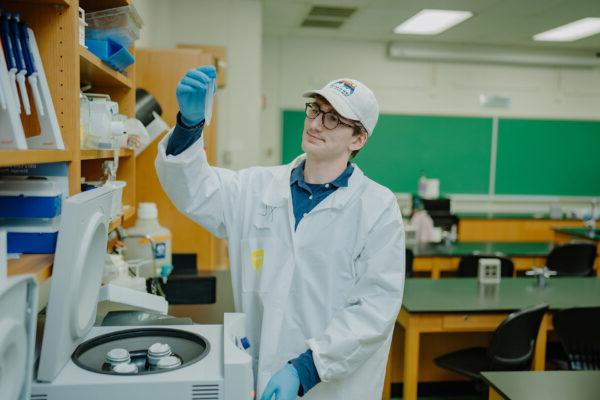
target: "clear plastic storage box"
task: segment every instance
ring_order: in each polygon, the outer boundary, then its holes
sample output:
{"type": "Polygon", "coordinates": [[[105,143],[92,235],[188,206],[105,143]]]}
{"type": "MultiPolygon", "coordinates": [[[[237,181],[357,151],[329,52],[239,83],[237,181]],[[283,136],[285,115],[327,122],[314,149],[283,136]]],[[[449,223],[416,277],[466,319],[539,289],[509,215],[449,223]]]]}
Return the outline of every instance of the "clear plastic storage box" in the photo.
{"type": "Polygon", "coordinates": [[[85,14],[85,21],[88,25],[86,28],[86,38],[100,40],[104,40],[110,38],[118,42],[127,48],[132,47],[134,41],[140,38],[140,30],[143,24],[142,20],[133,5],[128,5],[99,11],[91,12],[85,14]]]}

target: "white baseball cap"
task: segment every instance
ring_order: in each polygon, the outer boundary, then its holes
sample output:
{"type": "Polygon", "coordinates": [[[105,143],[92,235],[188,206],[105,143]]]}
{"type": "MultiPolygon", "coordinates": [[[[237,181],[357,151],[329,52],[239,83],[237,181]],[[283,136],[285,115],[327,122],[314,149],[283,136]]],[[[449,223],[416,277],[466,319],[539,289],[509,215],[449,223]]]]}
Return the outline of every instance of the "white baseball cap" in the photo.
{"type": "Polygon", "coordinates": [[[318,94],[327,100],[339,114],[345,118],[352,120],[359,121],[367,131],[370,137],[377,123],[379,112],[379,106],[374,94],[367,86],[356,80],[352,79],[343,78],[334,80],[325,85],[322,89],[308,91],[303,94],[304,97],[314,97],[318,94]]]}

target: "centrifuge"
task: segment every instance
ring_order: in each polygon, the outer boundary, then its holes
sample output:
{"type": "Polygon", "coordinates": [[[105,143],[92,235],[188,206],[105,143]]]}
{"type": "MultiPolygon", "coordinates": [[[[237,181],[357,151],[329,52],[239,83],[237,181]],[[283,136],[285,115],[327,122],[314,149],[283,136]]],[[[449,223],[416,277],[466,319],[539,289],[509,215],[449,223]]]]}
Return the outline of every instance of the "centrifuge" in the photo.
{"type": "MultiPolygon", "coordinates": [[[[224,315],[224,325],[173,325],[110,327],[94,326],[105,255],[112,196],[110,189],[98,188],[71,197],[64,201],[40,356],[33,373],[33,379],[24,378],[31,383],[31,398],[38,400],[173,400],[241,400],[254,398],[252,360],[246,349],[248,345],[245,335],[245,315],[233,313],[224,315]]],[[[24,332],[23,326],[28,325],[27,339],[16,341],[13,346],[27,359],[31,358],[35,329],[31,329],[32,323],[22,319],[16,328],[4,330],[5,334],[15,331],[24,332]]],[[[27,312],[31,321],[32,298],[27,299],[27,285],[22,282],[17,296],[4,296],[12,303],[18,300],[25,303],[19,308],[11,304],[15,311],[27,312]]],[[[24,400],[29,390],[16,380],[20,386],[5,393],[14,393],[24,400]]],[[[21,366],[26,378],[31,372],[31,362],[17,362],[20,358],[15,356],[15,367],[21,366]]],[[[0,327],[7,325],[0,318],[0,327]]]]}

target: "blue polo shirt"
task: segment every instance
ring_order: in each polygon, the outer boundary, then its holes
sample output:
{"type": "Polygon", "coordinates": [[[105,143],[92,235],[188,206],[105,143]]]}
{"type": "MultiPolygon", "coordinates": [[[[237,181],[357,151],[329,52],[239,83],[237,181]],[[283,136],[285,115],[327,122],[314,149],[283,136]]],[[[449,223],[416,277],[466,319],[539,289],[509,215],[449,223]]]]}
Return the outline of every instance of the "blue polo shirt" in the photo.
{"type": "Polygon", "coordinates": [[[297,228],[302,218],[306,215],[322,201],[340,187],[347,187],[349,178],[352,174],[354,168],[350,163],[339,177],[329,183],[323,184],[311,184],[306,182],[304,178],[304,171],[305,161],[292,170],[290,180],[292,198],[293,210],[295,218],[295,228],[297,228]]]}
{"type": "MultiPolygon", "coordinates": [[[[304,178],[304,171],[305,161],[292,170],[290,177],[290,184],[294,217],[296,229],[303,218],[322,201],[340,187],[347,187],[349,179],[353,172],[354,168],[350,163],[340,176],[327,184],[311,184],[306,182],[304,178]]],[[[194,127],[188,127],[182,121],[178,112],[177,122],[167,144],[166,155],[178,155],[187,149],[201,137],[204,121],[194,127]]],[[[298,395],[302,396],[321,381],[312,357],[312,350],[309,349],[298,357],[289,361],[298,372],[300,383],[298,395]]]]}

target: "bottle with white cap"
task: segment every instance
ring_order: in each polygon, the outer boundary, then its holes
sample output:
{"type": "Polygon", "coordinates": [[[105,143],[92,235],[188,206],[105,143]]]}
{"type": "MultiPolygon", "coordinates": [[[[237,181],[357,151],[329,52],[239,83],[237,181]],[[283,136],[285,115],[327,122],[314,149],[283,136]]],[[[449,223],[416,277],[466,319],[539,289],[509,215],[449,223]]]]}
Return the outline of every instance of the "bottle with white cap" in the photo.
{"type": "Polygon", "coordinates": [[[113,371],[120,374],[133,374],[138,372],[137,365],[131,362],[130,353],[126,349],[120,348],[115,348],[108,352],[105,358],[106,363],[108,363],[113,371]]]}
{"type": "Polygon", "coordinates": [[[172,234],[168,229],[160,225],[158,221],[158,211],[155,203],[151,203],[141,202],[138,207],[136,224],[131,228],[127,230],[127,235],[124,240],[125,246],[124,255],[127,260],[139,259],[151,261],[140,268],[139,276],[146,278],[159,276],[163,265],[171,265],[172,234]]]}

